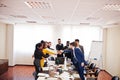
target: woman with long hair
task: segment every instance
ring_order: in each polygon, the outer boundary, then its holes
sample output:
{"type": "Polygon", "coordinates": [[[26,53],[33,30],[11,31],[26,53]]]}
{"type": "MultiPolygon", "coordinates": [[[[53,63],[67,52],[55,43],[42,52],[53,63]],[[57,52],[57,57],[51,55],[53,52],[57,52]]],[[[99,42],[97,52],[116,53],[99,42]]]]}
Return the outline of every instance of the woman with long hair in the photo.
{"type": "Polygon", "coordinates": [[[38,77],[37,76],[38,73],[42,71],[42,70],[41,66],[40,61],[42,58],[46,58],[50,56],[48,55],[44,55],[42,51],[43,49],[43,44],[41,43],[37,43],[39,44],[36,44],[34,55],[34,60],[35,72],[36,72],[35,76],[35,80],[37,80],[38,77]]]}

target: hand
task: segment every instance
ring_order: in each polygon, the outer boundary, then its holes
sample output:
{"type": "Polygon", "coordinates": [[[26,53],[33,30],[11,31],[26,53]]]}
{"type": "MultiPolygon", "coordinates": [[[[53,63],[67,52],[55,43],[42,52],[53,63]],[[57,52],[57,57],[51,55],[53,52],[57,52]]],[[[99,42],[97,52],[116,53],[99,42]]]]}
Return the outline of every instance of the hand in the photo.
{"type": "Polygon", "coordinates": [[[84,62],[82,62],[81,64],[82,68],[84,66],[84,62]]]}
{"type": "Polygon", "coordinates": [[[62,53],[65,51],[61,50],[59,51],[62,53]]]}
{"type": "Polygon", "coordinates": [[[57,51],[58,54],[60,54],[60,51],[57,51]]]}
{"type": "Polygon", "coordinates": [[[61,53],[64,51],[60,50],[56,52],[59,54],[63,54],[61,53]]]}
{"type": "Polygon", "coordinates": [[[46,58],[48,58],[50,56],[47,52],[46,54],[46,58]]]}
{"type": "Polygon", "coordinates": [[[32,55],[32,58],[34,58],[34,55],[32,55]]]}

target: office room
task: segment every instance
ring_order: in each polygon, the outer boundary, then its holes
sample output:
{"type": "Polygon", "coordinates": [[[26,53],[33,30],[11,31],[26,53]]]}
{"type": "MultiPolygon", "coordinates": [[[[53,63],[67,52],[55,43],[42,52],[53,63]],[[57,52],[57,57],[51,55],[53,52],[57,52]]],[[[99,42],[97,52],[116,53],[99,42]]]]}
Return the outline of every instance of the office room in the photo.
{"type": "Polygon", "coordinates": [[[0,0],[0,80],[120,80],[120,22],[120,0],[0,0]]]}

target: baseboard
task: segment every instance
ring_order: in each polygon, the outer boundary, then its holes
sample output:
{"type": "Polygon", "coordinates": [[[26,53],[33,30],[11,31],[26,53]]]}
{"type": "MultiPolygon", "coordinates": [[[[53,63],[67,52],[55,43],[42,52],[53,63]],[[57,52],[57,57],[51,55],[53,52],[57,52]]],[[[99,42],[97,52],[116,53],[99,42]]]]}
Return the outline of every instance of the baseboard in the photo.
{"type": "Polygon", "coordinates": [[[34,65],[22,64],[17,64],[14,66],[34,66],[34,65]]]}

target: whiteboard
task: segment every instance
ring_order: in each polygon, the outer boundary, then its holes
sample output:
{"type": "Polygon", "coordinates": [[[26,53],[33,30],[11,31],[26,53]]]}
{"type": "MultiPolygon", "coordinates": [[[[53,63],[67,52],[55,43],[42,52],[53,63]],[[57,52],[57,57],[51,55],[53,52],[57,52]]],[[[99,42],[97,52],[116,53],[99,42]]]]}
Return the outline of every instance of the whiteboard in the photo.
{"type": "Polygon", "coordinates": [[[88,58],[90,62],[91,60],[91,62],[96,64],[98,67],[102,67],[102,59],[103,45],[103,41],[92,41],[90,50],[89,57],[88,58]]]}

